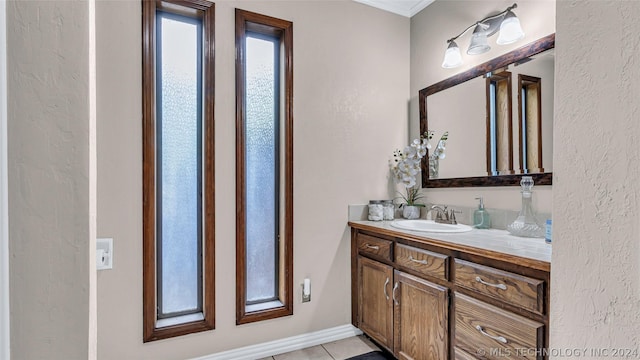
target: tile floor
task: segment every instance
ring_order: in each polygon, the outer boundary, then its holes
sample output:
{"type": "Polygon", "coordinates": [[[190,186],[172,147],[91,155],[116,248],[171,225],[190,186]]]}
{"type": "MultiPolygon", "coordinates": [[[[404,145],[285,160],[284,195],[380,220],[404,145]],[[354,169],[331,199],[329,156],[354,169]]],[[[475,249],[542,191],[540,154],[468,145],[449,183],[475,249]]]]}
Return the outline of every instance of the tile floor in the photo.
{"type": "Polygon", "coordinates": [[[261,359],[259,360],[343,360],[355,356],[373,351],[379,350],[379,348],[366,338],[362,336],[357,336],[312,347],[261,359]]]}

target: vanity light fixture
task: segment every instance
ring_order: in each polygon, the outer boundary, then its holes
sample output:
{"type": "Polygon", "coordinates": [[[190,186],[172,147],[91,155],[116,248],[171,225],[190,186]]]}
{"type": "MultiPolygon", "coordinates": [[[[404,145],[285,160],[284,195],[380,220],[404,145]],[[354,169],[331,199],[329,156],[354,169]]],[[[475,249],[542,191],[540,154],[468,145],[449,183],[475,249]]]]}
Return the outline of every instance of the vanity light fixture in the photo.
{"type": "Polygon", "coordinates": [[[467,53],[469,55],[478,55],[489,51],[491,47],[488,45],[487,38],[499,31],[499,35],[496,43],[500,45],[505,45],[513,43],[524,38],[524,33],[520,25],[520,22],[512,10],[518,7],[515,3],[503,11],[497,14],[489,16],[467,27],[463,32],[447,41],[448,46],[445,52],[444,60],[442,64],[442,68],[454,68],[462,65],[462,58],[460,50],[455,41],[466,33],[471,29],[474,28],[467,53]]]}

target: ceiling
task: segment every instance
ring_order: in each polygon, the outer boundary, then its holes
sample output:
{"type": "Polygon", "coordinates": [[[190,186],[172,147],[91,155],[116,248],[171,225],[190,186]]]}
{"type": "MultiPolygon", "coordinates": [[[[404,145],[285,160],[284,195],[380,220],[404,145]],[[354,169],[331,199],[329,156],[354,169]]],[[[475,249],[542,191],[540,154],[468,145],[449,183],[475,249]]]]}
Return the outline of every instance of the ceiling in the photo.
{"type": "Polygon", "coordinates": [[[368,5],[387,11],[410,18],[411,17],[419,12],[430,4],[436,0],[354,0],[354,1],[368,5]]]}

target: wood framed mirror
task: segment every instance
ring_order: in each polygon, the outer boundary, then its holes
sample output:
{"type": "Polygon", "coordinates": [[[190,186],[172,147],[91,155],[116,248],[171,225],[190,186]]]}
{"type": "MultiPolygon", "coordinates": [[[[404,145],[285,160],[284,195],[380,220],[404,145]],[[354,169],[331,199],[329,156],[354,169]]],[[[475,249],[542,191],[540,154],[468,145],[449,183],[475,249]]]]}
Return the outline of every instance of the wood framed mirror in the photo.
{"type": "Polygon", "coordinates": [[[555,34],[551,34],[508,53],[425,88],[419,91],[420,123],[420,134],[432,129],[437,135],[445,131],[449,132],[445,159],[439,161],[438,178],[429,175],[428,155],[422,161],[422,188],[501,186],[517,186],[522,175],[532,176],[536,185],[552,185],[552,156],[554,60],[555,34]]]}

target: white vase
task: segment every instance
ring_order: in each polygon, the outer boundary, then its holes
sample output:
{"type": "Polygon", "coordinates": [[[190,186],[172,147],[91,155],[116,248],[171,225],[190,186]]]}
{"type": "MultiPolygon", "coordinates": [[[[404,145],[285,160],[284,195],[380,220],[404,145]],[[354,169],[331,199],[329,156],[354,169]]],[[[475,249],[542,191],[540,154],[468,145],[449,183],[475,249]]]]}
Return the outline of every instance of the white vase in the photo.
{"type": "Polygon", "coordinates": [[[403,218],[408,219],[416,219],[420,218],[420,207],[416,206],[403,205],[403,218]]]}

